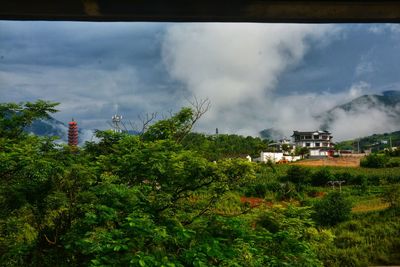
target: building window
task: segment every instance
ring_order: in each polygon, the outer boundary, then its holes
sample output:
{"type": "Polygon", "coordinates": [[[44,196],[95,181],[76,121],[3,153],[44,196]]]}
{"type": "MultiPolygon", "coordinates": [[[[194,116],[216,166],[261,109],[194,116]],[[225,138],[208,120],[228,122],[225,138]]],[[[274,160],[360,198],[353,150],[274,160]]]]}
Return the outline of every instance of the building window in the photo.
{"type": "Polygon", "coordinates": [[[306,144],[306,147],[310,147],[310,143],[308,141],[306,144]]]}
{"type": "Polygon", "coordinates": [[[315,143],[316,148],[317,147],[320,147],[320,143],[315,143]]]}

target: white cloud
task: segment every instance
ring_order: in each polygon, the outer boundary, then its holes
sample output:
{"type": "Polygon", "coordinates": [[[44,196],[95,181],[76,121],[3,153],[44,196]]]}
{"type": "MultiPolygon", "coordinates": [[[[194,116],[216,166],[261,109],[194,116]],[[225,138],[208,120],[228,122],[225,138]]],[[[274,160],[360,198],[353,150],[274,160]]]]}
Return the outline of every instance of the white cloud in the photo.
{"type": "Polygon", "coordinates": [[[331,126],[332,132],[337,136],[337,140],[343,140],[366,136],[376,133],[389,132],[399,130],[395,121],[389,115],[390,111],[384,108],[369,108],[366,106],[360,106],[357,110],[349,113],[342,110],[336,110],[334,113],[335,119],[331,126]]]}
{"type": "Polygon", "coordinates": [[[347,99],[343,99],[349,101],[350,101],[356,98],[361,96],[361,95],[369,93],[369,92],[371,89],[371,85],[363,81],[359,81],[361,82],[356,83],[351,86],[349,90],[347,99]]]}
{"type": "Polygon", "coordinates": [[[184,83],[190,92],[200,97],[209,97],[216,108],[213,112],[219,112],[226,108],[256,100],[275,88],[280,73],[290,66],[299,62],[308,49],[307,38],[321,38],[327,34],[331,26],[300,25],[230,24],[185,24],[171,26],[167,31],[163,48],[164,61],[172,77],[184,83]]]}
{"type": "MultiPolygon", "coordinates": [[[[370,84],[362,81],[356,82],[346,90],[338,92],[324,92],[323,88],[319,93],[299,93],[282,96],[275,89],[281,74],[286,70],[299,64],[310,49],[311,44],[317,47],[325,46],[335,38],[340,38],[340,28],[331,25],[227,24],[192,24],[188,25],[173,25],[167,31],[163,48],[163,58],[171,77],[181,82],[186,86],[189,93],[198,97],[208,97],[212,103],[212,109],[200,123],[198,129],[212,133],[217,126],[221,132],[254,135],[263,129],[272,128],[282,131],[287,137],[295,130],[318,130],[323,120],[315,118],[338,105],[343,104],[372,91],[370,84]]],[[[391,120],[387,110],[378,107],[371,110],[362,108],[349,114],[339,110],[334,113],[336,121],[329,126],[337,141],[396,128],[396,124],[391,120]]],[[[373,71],[373,64],[363,57],[356,69],[358,75],[367,74],[373,71]]],[[[305,92],[307,88],[298,88],[298,92],[305,92]]]]}
{"type": "Polygon", "coordinates": [[[211,131],[217,127],[224,132],[233,132],[245,134],[255,134],[262,129],[272,127],[281,127],[286,124],[293,129],[296,125],[316,128],[315,123],[308,119],[313,112],[312,106],[302,104],[310,102],[305,95],[275,98],[275,90],[280,74],[288,68],[294,66],[300,62],[309,49],[309,41],[313,40],[317,44],[326,45],[328,39],[337,32],[335,26],[327,25],[233,24],[191,24],[187,25],[173,25],[167,31],[163,48],[163,58],[171,76],[186,85],[188,91],[198,97],[211,99],[213,109],[207,114],[199,128],[211,131]]]}

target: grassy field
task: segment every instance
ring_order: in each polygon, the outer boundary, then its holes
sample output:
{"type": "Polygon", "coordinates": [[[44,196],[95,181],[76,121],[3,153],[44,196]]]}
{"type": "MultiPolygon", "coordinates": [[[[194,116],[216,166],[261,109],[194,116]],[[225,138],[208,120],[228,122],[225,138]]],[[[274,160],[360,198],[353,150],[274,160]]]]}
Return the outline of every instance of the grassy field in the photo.
{"type": "MultiPolygon", "coordinates": [[[[384,198],[385,190],[391,186],[400,183],[400,167],[374,169],[355,166],[351,168],[339,164],[332,166],[328,164],[311,164],[307,161],[303,161],[303,168],[307,169],[310,176],[316,175],[323,169],[332,180],[346,180],[342,188],[342,193],[347,199],[351,200],[352,206],[350,219],[331,227],[318,227],[319,234],[326,231],[332,242],[322,241],[316,245],[318,256],[325,266],[362,266],[385,265],[400,265],[400,211],[392,208],[384,198]]],[[[267,200],[270,207],[280,206],[285,207],[289,202],[285,200],[279,199],[280,194],[276,192],[282,189],[282,181],[292,165],[275,165],[274,167],[260,166],[256,180],[249,182],[250,192],[267,200]],[[274,194],[270,192],[276,190],[274,194]],[[265,196],[261,195],[265,192],[265,196]]],[[[331,192],[340,190],[336,185],[335,190],[328,185],[315,187],[309,184],[304,187],[301,193],[290,195],[290,205],[307,206],[313,206],[331,192]]],[[[324,163],[330,160],[319,160],[324,163]]],[[[290,188],[286,190],[293,190],[296,188],[290,188]]]]}
{"type": "Polygon", "coordinates": [[[389,208],[389,204],[384,202],[381,198],[374,196],[369,196],[368,199],[358,201],[358,202],[353,205],[352,212],[355,213],[361,213],[365,212],[378,211],[383,210],[389,208]]]}

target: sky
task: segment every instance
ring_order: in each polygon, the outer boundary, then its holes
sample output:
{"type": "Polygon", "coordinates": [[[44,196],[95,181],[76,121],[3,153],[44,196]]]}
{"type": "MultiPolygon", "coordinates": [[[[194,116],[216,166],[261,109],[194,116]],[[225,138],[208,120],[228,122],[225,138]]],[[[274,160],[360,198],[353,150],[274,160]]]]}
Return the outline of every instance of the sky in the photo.
{"type": "MultiPolygon", "coordinates": [[[[400,24],[268,24],[246,23],[156,23],[120,22],[80,22],[0,21],[0,102],[19,102],[39,99],[60,102],[59,111],[54,117],[65,123],[73,117],[81,127],[88,129],[108,129],[112,114],[121,113],[125,121],[138,122],[138,116],[147,113],[169,114],[189,105],[188,100],[195,98],[211,100],[211,107],[196,127],[196,131],[212,134],[217,127],[220,133],[228,133],[257,136],[260,130],[272,128],[279,130],[289,137],[294,130],[317,130],[320,123],[315,117],[338,105],[365,94],[379,94],[386,90],[400,90],[399,72],[400,52],[400,24]]],[[[331,128],[335,141],[382,132],[400,130],[396,123],[389,119],[386,112],[361,110],[356,114],[339,116],[331,128]]]]}

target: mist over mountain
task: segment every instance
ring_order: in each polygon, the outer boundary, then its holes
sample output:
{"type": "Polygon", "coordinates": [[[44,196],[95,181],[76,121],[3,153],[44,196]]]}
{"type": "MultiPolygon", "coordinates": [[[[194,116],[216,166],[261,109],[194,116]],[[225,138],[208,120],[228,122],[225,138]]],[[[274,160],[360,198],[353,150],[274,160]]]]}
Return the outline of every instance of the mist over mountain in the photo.
{"type": "MultiPolygon", "coordinates": [[[[371,135],[377,133],[398,131],[400,128],[400,91],[394,90],[385,91],[380,94],[365,94],[350,101],[336,106],[326,111],[321,112],[317,115],[310,118],[316,122],[318,129],[306,129],[311,131],[316,130],[330,130],[337,141],[352,139],[362,136],[371,135]]],[[[276,140],[291,134],[291,132],[284,132],[276,128],[268,128],[259,132],[260,136],[264,138],[276,140]]],[[[300,130],[294,128],[291,130],[300,130]]]]}
{"type": "Polygon", "coordinates": [[[385,117],[392,120],[394,125],[395,124],[400,122],[400,91],[391,90],[389,91],[385,91],[380,95],[372,94],[374,95],[364,95],[357,98],[349,102],[335,107],[329,110],[324,114],[315,118],[322,121],[320,128],[326,130],[330,130],[331,126],[336,120],[340,118],[343,112],[349,116],[353,116],[361,113],[368,114],[368,112],[377,111],[381,112],[387,116],[385,117]]]}
{"type": "Polygon", "coordinates": [[[280,130],[279,130],[272,128],[268,128],[270,129],[265,129],[259,132],[261,139],[275,140],[279,140],[285,138],[285,137],[284,133],[280,130]]]}
{"type": "Polygon", "coordinates": [[[372,94],[360,96],[349,102],[337,106],[315,118],[316,120],[320,121],[320,129],[329,130],[335,135],[340,137],[339,141],[384,132],[391,132],[399,130],[400,120],[400,91],[390,90],[392,91],[385,91],[381,94],[372,94]]]}

